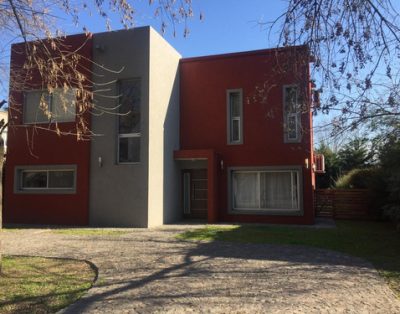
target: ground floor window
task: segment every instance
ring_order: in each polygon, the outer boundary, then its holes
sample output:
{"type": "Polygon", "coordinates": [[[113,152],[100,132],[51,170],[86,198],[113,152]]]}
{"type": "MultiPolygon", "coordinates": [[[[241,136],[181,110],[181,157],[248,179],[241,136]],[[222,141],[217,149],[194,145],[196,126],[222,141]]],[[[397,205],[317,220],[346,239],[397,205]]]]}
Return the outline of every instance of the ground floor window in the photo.
{"type": "Polygon", "coordinates": [[[60,192],[65,191],[75,191],[76,174],[76,170],[74,166],[68,167],[54,168],[40,167],[34,166],[25,168],[17,167],[16,172],[16,183],[17,191],[28,192],[47,192],[56,191],[60,192]]]}
{"type": "Polygon", "coordinates": [[[234,170],[231,175],[232,203],[233,210],[267,210],[296,211],[300,210],[300,187],[299,180],[300,174],[298,170],[234,170]]]}

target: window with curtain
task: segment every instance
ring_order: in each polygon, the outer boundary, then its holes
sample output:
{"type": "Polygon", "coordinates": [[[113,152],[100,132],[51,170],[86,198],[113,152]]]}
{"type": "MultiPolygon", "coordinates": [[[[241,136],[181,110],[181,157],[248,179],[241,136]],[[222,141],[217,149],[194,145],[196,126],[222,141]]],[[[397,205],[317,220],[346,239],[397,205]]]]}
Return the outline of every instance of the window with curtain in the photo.
{"type": "Polygon", "coordinates": [[[140,162],[141,125],[141,83],[140,79],[119,80],[119,114],[118,118],[119,120],[118,151],[118,163],[135,163],[140,162]]]}
{"type": "Polygon", "coordinates": [[[75,121],[76,109],[76,95],[74,89],[56,89],[50,94],[46,91],[39,90],[31,91],[26,91],[24,94],[24,103],[23,120],[27,124],[58,122],[71,122],[75,121]]]}
{"type": "Polygon", "coordinates": [[[299,200],[299,172],[290,170],[281,170],[277,171],[232,171],[232,185],[233,209],[240,210],[291,210],[295,211],[300,209],[299,200]]]}

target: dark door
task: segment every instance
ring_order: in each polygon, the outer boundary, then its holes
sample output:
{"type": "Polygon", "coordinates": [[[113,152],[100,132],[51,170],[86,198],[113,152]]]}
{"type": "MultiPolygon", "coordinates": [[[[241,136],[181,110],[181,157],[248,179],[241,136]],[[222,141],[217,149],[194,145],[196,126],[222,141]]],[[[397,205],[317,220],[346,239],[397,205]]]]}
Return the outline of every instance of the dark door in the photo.
{"type": "Polygon", "coordinates": [[[188,169],[183,171],[183,205],[184,217],[191,218],[197,218],[206,219],[207,217],[208,190],[207,169],[188,169]]]}

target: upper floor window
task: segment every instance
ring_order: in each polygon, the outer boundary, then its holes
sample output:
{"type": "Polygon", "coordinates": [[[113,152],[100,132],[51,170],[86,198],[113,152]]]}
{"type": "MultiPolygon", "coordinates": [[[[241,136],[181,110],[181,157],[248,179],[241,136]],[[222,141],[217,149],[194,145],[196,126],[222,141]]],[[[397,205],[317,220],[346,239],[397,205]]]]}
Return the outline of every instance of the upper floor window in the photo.
{"type": "Polygon", "coordinates": [[[75,90],[71,89],[63,90],[65,89],[56,89],[50,94],[46,91],[37,90],[25,92],[23,119],[24,123],[29,124],[55,122],[71,122],[75,121],[76,109],[76,97],[75,90]]]}
{"type": "Polygon", "coordinates": [[[141,83],[140,79],[128,79],[119,81],[119,121],[118,144],[118,163],[133,163],[140,162],[141,123],[141,83]]]}
{"type": "Polygon", "coordinates": [[[285,142],[301,142],[301,109],[299,101],[299,93],[298,86],[294,85],[289,86],[285,86],[284,89],[284,136],[285,142]]]}
{"type": "Polygon", "coordinates": [[[227,90],[227,114],[228,120],[227,118],[228,134],[228,144],[243,144],[243,101],[242,92],[241,88],[236,90],[227,90]]]}

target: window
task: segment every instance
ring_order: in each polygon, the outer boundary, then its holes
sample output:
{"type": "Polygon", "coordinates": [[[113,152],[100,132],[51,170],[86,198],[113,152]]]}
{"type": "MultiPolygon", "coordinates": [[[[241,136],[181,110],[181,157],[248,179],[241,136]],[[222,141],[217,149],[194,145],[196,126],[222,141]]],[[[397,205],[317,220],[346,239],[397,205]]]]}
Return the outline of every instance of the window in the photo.
{"type": "Polygon", "coordinates": [[[299,102],[298,87],[293,85],[294,86],[284,86],[284,128],[285,142],[300,142],[301,140],[300,134],[301,128],[301,110],[299,102]]]}
{"type": "Polygon", "coordinates": [[[295,170],[238,170],[232,172],[231,178],[232,186],[232,207],[233,211],[237,210],[241,210],[245,211],[249,210],[274,211],[300,211],[299,195],[300,197],[299,186],[299,171],[295,170]]]}
{"type": "Polygon", "coordinates": [[[51,107],[52,119],[58,122],[71,122],[75,121],[76,109],[76,99],[75,90],[71,89],[68,89],[65,91],[61,89],[57,89],[52,95],[50,105],[51,103],[51,107]]]}
{"type": "Polygon", "coordinates": [[[242,120],[243,113],[242,94],[242,90],[227,90],[227,113],[228,119],[227,123],[228,127],[228,144],[243,144],[243,118],[242,120]]]}
{"type": "Polygon", "coordinates": [[[118,149],[118,163],[133,163],[140,162],[141,125],[141,112],[140,108],[141,102],[141,83],[140,79],[131,79],[129,80],[123,80],[119,82],[119,113],[118,120],[119,118],[118,149]]]}
{"type": "Polygon", "coordinates": [[[51,94],[45,91],[29,91],[25,92],[24,111],[24,123],[29,124],[55,122],[72,122],[75,120],[76,108],[76,99],[75,90],[71,89],[63,90],[65,89],[57,89],[51,94]]]}
{"type": "Polygon", "coordinates": [[[16,172],[17,178],[17,189],[20,191],[42,191],[40,192],[53,191],[67,190],[74,191],[75,189],[75,183],[76,169],[75,167],[65,168],[60,166],[49,168],[49,165],[46,169],[45,167],[41,168],[35,166],[30,168],[18,168],[16,172]]]}
{"type": "Polygon", "coordinates": [[[45,123],[49,121],[50,101],[48,93],[41,91],[31,91],[25,93],[24,111],[23,115],[24,119],[24,123],[45,123]]]}

